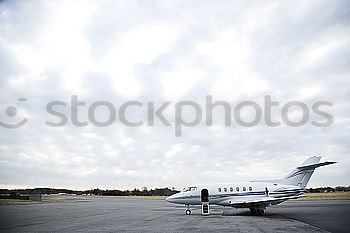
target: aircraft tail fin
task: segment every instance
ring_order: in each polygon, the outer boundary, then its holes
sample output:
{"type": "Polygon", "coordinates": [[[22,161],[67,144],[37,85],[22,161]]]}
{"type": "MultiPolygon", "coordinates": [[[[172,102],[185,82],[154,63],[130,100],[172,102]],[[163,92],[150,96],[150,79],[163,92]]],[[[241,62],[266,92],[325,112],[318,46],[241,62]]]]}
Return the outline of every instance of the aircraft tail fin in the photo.
{"type": "Polygon", "coordinates": [[[282,179],[281,178],[280,183],[297,186],[304,188],[305,188],[309,181],[315,169],[315,168],[319,167],[336,163],[337,162],[325,162],[319,163],[321,156],[313,156],[304,161],[302,164],[289,173],[282,179]]]}

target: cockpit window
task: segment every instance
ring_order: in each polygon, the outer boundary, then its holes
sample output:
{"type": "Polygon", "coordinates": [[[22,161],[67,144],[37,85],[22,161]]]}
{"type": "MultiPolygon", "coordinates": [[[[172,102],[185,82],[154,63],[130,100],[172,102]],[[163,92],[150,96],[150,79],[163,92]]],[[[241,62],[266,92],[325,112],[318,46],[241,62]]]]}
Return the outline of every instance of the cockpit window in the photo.
{"type": "Polygon", "coordinates": [[[198,190],[197,189],[197,187],[193,187],[195,186],[191,187],[188,187],[183,189],[183,192],[194,191],[198,190]]]}

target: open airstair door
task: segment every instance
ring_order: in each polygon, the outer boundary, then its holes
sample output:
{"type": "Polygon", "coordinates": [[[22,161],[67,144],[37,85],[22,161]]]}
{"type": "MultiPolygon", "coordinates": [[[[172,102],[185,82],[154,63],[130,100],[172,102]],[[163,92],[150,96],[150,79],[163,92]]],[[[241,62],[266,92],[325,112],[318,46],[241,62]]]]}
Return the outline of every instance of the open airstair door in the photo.
{"type": "Polygon", "coordinates": [[[202,215],[209,215],[209,194],[208,189],[203,189],[201,190],[201,194],[202,210],[202,215]]]}

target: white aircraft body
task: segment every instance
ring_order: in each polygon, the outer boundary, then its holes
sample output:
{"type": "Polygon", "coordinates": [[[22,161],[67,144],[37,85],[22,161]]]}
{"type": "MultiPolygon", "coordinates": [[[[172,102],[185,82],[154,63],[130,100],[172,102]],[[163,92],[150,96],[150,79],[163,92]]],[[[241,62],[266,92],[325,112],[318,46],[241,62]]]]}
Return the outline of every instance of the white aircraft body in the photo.
{"type": "Polygon", "coordinates": [[[320,156],[315,156],[309,158],[303,163],[288,174],[284,178],[276,180],[265,180],[236,183],[206,184],[194,185],[184,189],[182,192],[174,194],[166,199],[166,201],[187,206],[186,215],[190,215],[191,213],[190,206],[198,205],[202,205],[202,215],[209,215],[209,205],[226,206],[236,208],[249,208],[252,215],[263,215],[267,206],[279,204],[289,199],[295,199],[301,197],[306,190],[306,186],[310,179],[316,167],[328,165],[337,162],[319,162],[321,158],[320,156]]]}

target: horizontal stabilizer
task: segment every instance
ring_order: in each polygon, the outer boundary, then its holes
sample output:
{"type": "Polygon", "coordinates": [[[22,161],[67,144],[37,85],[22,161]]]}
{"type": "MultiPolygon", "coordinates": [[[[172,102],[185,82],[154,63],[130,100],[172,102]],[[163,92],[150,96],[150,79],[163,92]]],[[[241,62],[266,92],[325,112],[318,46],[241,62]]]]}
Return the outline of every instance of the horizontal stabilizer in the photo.
{"type": "Polygon", "coordinates": [[[311,164],[298,166],[297,168],[300,169],[312,169],[323,166],[333,164],[338,162],[325,161],[327,162],[317,163],[311,164]]]}

